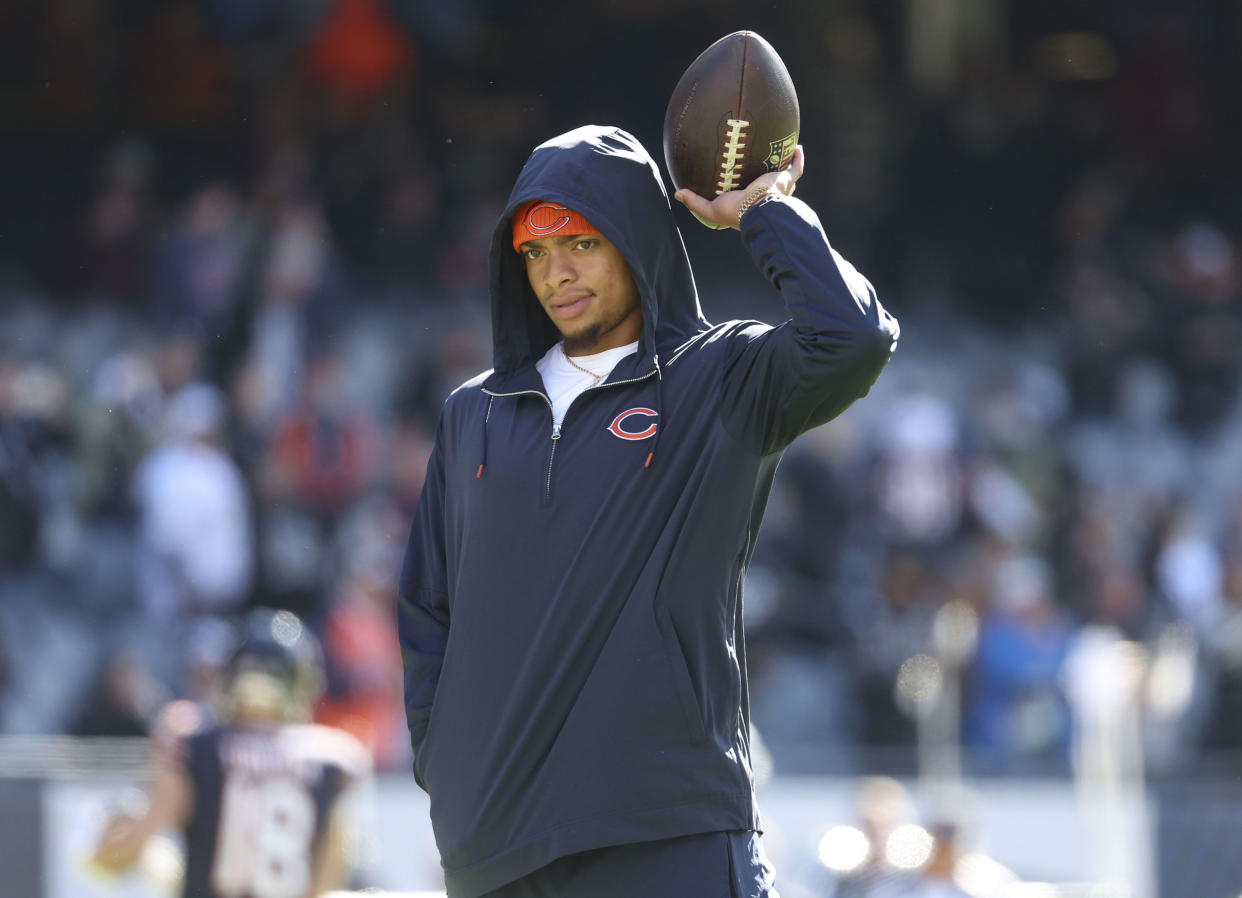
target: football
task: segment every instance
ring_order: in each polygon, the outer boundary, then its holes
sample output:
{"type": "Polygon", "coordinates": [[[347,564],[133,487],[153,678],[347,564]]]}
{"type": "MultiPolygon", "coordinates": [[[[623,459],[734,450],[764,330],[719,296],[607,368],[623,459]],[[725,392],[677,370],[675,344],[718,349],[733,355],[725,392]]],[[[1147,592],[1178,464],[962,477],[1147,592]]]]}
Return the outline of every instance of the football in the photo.
{"type": "Polygon", "coordinates": [[[675,189],[688,188],[709,200],[730,190],[741,189],[763,173],[789,168],[799,139],[800,115],[795,87],[786,67],[773,47],[754,31],[738,31],[720,38],[700,54],[685,71],[673,91],[666,112],[663,131],[663,147],[668,173],[675,189]]]}

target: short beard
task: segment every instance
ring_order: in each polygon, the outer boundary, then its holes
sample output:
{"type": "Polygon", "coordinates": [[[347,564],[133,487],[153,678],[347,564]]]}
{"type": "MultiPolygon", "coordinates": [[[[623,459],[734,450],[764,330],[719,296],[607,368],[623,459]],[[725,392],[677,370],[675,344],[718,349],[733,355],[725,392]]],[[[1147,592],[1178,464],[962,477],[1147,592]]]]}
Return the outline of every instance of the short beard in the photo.
{"type": "Polygon", "coordinates": [[[563,348],[566,354],[573,354],[593,347],[610,327],[606,329],[603,323],[599,322],[587,326],[583,331],[572,335],[563,335],[563,348]]]}
{"type": "Polygon", "coordinates": [[[629,317],[632,309],[628,309],[618,314],[617,319],[607,322],[598,322],[588,325],[581,331],[572,335],[562,334],[563,349],[566,355],[573,354],[594,348],[603,337],[617,328],[629,317]]]}

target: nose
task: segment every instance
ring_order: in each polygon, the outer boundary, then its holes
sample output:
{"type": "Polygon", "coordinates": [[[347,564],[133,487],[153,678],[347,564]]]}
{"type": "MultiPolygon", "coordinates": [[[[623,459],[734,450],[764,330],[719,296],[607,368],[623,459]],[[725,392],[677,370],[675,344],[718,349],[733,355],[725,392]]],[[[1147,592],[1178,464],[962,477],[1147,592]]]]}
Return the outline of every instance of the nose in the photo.
{"type": "Polygon", "coordinates": [[[569,253],[563,247],[556,247],[549,253],[547,266],[545,272],[545,280],[549,287],[560,288],[576,279],[576,272],[569,253]]]}

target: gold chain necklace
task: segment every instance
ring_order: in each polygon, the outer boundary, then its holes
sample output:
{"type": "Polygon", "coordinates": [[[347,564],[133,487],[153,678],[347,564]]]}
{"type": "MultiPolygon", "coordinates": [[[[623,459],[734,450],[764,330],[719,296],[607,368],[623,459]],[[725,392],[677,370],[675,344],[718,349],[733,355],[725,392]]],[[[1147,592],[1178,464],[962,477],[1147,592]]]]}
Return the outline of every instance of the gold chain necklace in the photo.
{"type": "Polygon", "coordinates": [[[587,374],[593,378],[592,386],[598,385],[604,376],[596,373],[574,362],[572,358],[567,355],[562,344],[562,355],[571,366],[582,372],[587,374]]]}

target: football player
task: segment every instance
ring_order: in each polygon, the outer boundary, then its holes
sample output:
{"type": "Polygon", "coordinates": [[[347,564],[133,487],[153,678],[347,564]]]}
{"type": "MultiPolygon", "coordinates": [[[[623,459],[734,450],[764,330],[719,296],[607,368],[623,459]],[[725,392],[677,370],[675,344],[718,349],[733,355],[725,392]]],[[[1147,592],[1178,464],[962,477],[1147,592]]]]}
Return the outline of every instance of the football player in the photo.
{"type": "Polygon", "coordinates": [[[349,798],[370,780],[371,761],[366,748],[349,733],[307,722],[324,683],[318,642],[292,612],[259,609],[246,620],[243,638],[224,670],[218,719],[192,703],[176,700],[165,709],[154,737],[152,777],[142,806],[116,814],[106,824],[92,860],[106,869],[124,869],[139,860],[149,839],[164,830],[180,830],[185,840],[184,898],[307,898],[346,885],[353,863],[355,838],[349,798]]]}

